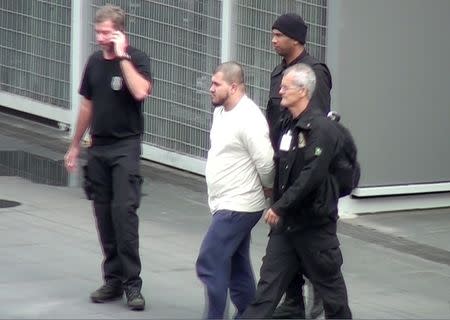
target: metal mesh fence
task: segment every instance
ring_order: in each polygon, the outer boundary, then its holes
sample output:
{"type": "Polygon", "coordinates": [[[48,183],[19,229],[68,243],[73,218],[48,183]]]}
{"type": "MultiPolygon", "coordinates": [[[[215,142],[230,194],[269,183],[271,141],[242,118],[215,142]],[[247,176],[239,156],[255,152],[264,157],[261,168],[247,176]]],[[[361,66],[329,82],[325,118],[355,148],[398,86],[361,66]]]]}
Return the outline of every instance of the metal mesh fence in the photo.
{"type": "MultiPolygon", "coordinates": [[[[208,92],[212,70],[220,63],[221,37],[221,0],[90,0],[90,10],[93,15],[98,7],[109,3],[120,6],[127,13],[126,28],[131,44],[150,55],[153,76],[155,80],[153,94],[144,104],[145,127],[144,142],[159,148],[201,159],[206,158],[208,148],[212,109],[208,92]]],[[[0,0],[0,90],[64,108],[70,108],[70,62],[71,0],[0,0]]],[[[248,95],[264,109],[267,99],[271,71],[281,60],[271,48],[271,25],[278,15],[287,12],[296,12],[303,16],[309,27],[307,49],[320,60],[325,60],[326,26],[326,14],[327,0],[285,0],[281,1],[263,0],[236,0],[235,20],[237,24],[233,54],[246,70],[248,95]]],[[[90,22],[91,38],[86,40],[93,52],[96,48],[93,23],[90,22]]]]}
{"type": "Polygon", "coordinates": [[[0,90],[14,94],[31,98],[44,103],[68,109],[70,105],[70,50],[71,0],[36,1],[24,0],[0,0],[0,90]]]}
{"type": "Polygon", "coordinates": [[[295,12],[302,16],[308,26],[307,51],[321,61],[325,61],[326,39],[326,16],[327,0],[307,0],[303,1],[285,0],[281,1],[263,0],[238,0],[237,21],[237,60],[243,64],[246,70],[247,78],[247,89],[248,93],[255,101],[259,105],[264,108],[266,107],[270,80],[270,73],[275,66],[280,63],[281,59],[272,49],[271,40],[271,27],[273,23],[280,14],[291,12],[295,12]]]}
{"type": "Polygon", "coordinates": [[[161,148],[199,158],[205,158],[209,147],[209,132],[211,120],[211,105],[208,92],[212,70],[220,62],[220,14],[221,2],[217,0],[204,0],[124,1],[108,1],[98,0],[93,3],[93,10],[102,5],[108,3],[120,6],[127,14],[126,29],[132,45],[144,51],[150,56],[152,73],[155,80],[153,94],[144,104],[145,124],[144,142],[161,148]]]}

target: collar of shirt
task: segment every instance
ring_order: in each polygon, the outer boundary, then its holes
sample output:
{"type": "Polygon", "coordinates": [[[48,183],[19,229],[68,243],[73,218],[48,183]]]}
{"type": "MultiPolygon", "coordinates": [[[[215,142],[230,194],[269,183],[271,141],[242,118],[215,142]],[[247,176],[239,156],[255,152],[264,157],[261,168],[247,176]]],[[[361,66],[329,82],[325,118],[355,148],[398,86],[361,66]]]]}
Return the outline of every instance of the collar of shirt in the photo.
{"type": "Polygon", "coordinates": [[[283,58],[282,63],[283,68],[286,69],[291,66],[295,64],[299,63],[299,61],[303,59],[308,53],[307,52],[305,48],[298,57],[294,59],[291,63],[287,64],[285,58],[283,58]]]}
{"type": "Polygon", "coordinates": [[[311,128],[311,121],[313,117],[318,116],[324,116],[315,108],[311,108],[309,105],[299,116],[294,119],[290,113],[286,111],[283,115],[282,124],[283,131],[287,131],[288,129],[299,128],[302,130],[310,130],[311,128]]]}
{"type": "Polygon", "coordinates": [[[277,77],[286,69],[291,66],[295,64],[300,63],[303,58],[308,55],[308,53],[305,48],[305,50],[301,51],[303,52],[289,64],[287,64],[285,59],[284,58],[280,64],[276,66],[271,75],[273,77],[277,77]]]}

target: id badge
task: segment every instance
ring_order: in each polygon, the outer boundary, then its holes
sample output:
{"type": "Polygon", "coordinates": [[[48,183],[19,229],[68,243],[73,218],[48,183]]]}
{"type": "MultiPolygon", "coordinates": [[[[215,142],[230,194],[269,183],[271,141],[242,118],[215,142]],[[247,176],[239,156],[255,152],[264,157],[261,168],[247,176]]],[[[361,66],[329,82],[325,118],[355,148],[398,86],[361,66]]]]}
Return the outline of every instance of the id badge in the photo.
{"type": "Polygon", "coordinates": [[[288,151],[290,148],[291,143],[292,139],[292,136],[291,131],[288,131],[287,133],[283,135],[280,144],[280,151],[288,151]]]}

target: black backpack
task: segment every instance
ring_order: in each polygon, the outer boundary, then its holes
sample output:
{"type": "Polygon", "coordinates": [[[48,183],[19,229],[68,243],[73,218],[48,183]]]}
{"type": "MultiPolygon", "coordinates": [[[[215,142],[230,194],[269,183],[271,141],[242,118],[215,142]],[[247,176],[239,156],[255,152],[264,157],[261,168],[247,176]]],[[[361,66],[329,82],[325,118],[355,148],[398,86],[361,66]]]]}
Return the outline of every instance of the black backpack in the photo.
{"type": "Polygon", "coordinates": [[[361,172],[360,165],[357,159],[357,148],[353,138],[349,130],[339,122],[340,116],[336,112],[330,111],[327,117],[332,120],[331,122],[336,129],[336,132],[338,136],[338,143],[337,152],[331,164],[331,174],[334,175],[339,185],[339,197],[350,195],[354,188],[358,186],[361,172]]]}

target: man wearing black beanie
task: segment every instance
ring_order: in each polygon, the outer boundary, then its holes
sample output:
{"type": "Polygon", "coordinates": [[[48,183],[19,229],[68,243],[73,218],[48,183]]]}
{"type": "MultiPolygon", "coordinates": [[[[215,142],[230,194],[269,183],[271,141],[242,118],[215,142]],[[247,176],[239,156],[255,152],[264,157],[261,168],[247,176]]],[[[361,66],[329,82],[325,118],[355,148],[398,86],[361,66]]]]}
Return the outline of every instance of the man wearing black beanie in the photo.
{"type": "Polygon", "coordinates": [[[282,110],[280,106],[281,99],[279,94],[279,90],[283,73],[288,67],[298,63],[305,63],[312,67],[316,75],[317,80],[316,89],[311,99],[310,104],[313,108],[318,108],[326,115],[330,110],[330,106],[331,102],[330,93],[332,86],[332,81],[330,72],[326,64],[322,63],[310,55],[306,50],[304,46],[306,42],[307,26],[302,17],[294,13],[287,13],[278,17],[273,24],[272,29],[272,44],[276,52],[283,58],[281,63],[275,67],[271,74],[269,98],[266,110],[266,115],[269,125],[271,141],[275,151],[278,150],[279,137],[277,128],[280,124],[282,110]]]}
{"type": "MultiPolygon", "coordinates": [[[[266,111],[266,115],[269,125],[271,142],[276,153],[279,150],[280,128],[282,120],[285,116],[289,116],[287,110],[282,110],[280,103],[281,99],[279,93],[282,76],[284,70],[293,65],[299,63],[304,63],[312,67],[316,75],[316,88],[310,101],[310,107],[321,110],[326,115],[330,110],[330,93],[332,86],[332,81],[330,72],[327,66],[308,54],[304,46],[306,42],[307,30],[307,26],[302,17],[294,13],[287,13],[278,17],[272,25],[272,44],[276,52],[283,58],[281,63],[275,67],[271,74],[269,99],[266,111]]],[[[294,278],[286,293],[285,299],[281,305],[274,311],[273,318],[305,318],[305,308],[302,295],[302,287],[304,283],[303,277],[300,275],[294,278]]],[[[308,280],[308,293],[312,296],[313,304],[307,308],[309,312],[308,316],[313,319],[319,316],[323,311],[323,307],[322,300],[317,291],[312,288],[308,280]]]]}

